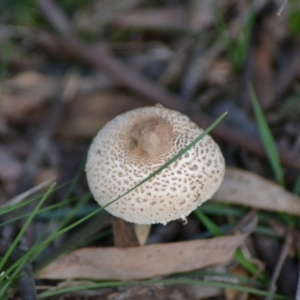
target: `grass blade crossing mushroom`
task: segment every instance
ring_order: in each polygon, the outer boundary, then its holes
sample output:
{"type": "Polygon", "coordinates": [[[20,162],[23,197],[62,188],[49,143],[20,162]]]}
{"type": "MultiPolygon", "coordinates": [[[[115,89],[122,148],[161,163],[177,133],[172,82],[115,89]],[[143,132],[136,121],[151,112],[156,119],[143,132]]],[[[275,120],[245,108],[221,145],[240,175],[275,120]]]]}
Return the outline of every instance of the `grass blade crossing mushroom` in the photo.
{"type": "MultiPolygon", "coordinates": [[[[105,205],[137,184],[152,173],[190,143],[204,131],[186,116],[176,111],[159,106],[141,108],[124,113],[107,123],[94,139],[89,150],[86,168],[88,183],[95,200],[101,205],[105,205]]],[[[133,190],[130,194],[124,195],[117,201],[106,207],[111,214],[132,223],[141,224],[165,223],[178,219],[185,219],[194,209],[212,196],[219,187],[223,179],[225,167],[224,159],[218,146],[208,134],[192,148],[170,165],[142,185],[133,190]]]]}

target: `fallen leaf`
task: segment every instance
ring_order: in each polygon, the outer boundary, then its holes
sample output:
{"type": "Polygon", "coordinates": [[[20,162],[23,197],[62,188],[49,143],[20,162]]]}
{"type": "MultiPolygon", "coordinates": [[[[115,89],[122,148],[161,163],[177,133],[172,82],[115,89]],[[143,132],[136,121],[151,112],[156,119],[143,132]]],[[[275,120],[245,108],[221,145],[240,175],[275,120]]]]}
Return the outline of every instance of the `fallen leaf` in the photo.
{"type": "Polygon", "coordinates": [[[141,107],[142,103],[139,99],[123,93],[108,91],[103,91],[84,96],[80,95],[73,101],[61,127],[59,132],[62,139],[91,139],[97,131],[106,123],[116,116],[129,110],[141,107]]]}
{"type": "Polygon", "coordinates": [[[52,97],[54,96],[57,90],[59,82],[57,78],[56,78],[32,71],[26,71],[6,81],[4,91],[3,98],[1,106],[2,112],[4,117],[10,120],[18,121],[22,120],[26,118],[27,114],[36,109],[37,109],[52,97]]]}
{"type": "Polygon", "coordinates": [[[118,26],[123,27],[131,27],[152,29],[169,30],[187,30],[187,14],[185,8],[180,6],[176,7],[162,8],[157,9],[137,10],[124,15],[124,13],[116,18],[113,23],[118,26]]]}
{"type": "Polygon", "coordinates": [[[220,188],[213,197],[213,201],[244,205],[259,209],[282,212],[294,215],[300,216],[300,197],[297,196],[287,191],[275,183],[264,178],[254,173],[231,167],[227,167],[224,180],[220,188]]]}
{"type": "Polygon", "coordinates": [[[186,272],[229,261],[232,257],[235,251],[244,241],[247,235],[240,235],[230,236],[184,242],[148,245],[139,247],[119,248],[114,247],[100,248],[83,248],[75,251],[65,256],[48,267],[38,274],[36,278],[49,279],[68,279],[83,278],[96,279],[135,280],[169,275],[176,273],[186,272]]]}

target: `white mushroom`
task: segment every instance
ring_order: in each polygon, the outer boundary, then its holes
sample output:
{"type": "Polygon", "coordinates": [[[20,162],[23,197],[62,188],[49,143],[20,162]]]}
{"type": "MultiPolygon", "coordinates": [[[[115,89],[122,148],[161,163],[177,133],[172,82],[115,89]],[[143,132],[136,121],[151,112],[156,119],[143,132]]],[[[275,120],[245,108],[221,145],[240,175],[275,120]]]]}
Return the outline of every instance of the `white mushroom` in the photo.
{"type": "MultiPolygon", "coordinates": [[[[121,114],[106,124],[94,139],[88,153],[86,168],[88,184],[95,199],[100,205],[105,205],[136,185],[156,170],[197,137],[204,131],[186,116],[176,111],[165,108],[161,106],[140,108],[121,114]]],[[[166,223],[178,219],[183,219],[206,200],[210,199],[219,187],[223,179],[225,168],[224,158],[218,146],[208,134],[203,139],[174,162],[158,174],[128,194],[105,208],[113,215],[136,224],[166,223]]]]}

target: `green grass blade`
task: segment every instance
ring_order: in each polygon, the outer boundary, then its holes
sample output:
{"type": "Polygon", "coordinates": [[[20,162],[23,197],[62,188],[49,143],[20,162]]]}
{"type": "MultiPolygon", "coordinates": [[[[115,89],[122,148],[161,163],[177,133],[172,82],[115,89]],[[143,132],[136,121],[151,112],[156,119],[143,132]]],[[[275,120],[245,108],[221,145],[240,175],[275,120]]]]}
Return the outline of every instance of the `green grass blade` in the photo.
{"type": "Polygon", "coordinates": [[[223,234],[223,233],[217,225],[200,210],[200,208],[198,208],[193,212],[195,213],[197,217],[200,221],[207,229],[213,236],[222,236],[223,234]]]}
{"type": "MultiPolygon", "coordinates": [[[[198,218],[210,233],[214,236],[222,236],[223,234],[222,230],[208,217],[202,212],[201,213],[200,208],[199,208],[194,211],[194,212],[198,218]]],[[[258,275],[259,271],[258,267],[246,258],[243,253],[239,250],[238,249],[235,253],[234,257],[239,263],[241,265],[248,271],[254,275],[258,275]]],[[[265,282],[269,279],[263,274],[259,274],[257,278],[265,282]]]]}
{"type": "Polygon", "coordinates": [[[261,280],[265,283],[268,282],[268,279],[266,275],[262,273],[260,275],[260,271],[257,265],[254,264],[245,257],[242,251],[238,249],[235,254],[234,258],[238,261],[240,265],[244,267],[244,269],[245,269],[252,274],[255,275],[259,274],[257,277],[257,278],[261,280]]]}
{"type": "MultiPolygon", "coordinates": [[[[56,184],[53,184],[44,195],[31,214],[27,220],[17,236],[14,240],[10,247],[3,257],[0,262],[0,273],[12,253],[21,239],[31,222],[47,198],[51,193],[52,192],[55,185],[56,184]]],[[[0,283],[1,281],[1,276],[0,278],[0,283]]],[[[4,277],[3,275],[2,278],[4,277]]]]}
{"type": "Polygon", "coordinates": [[[150,280],[146,282],[143,283],[148,284],[163,284],[168,285],[179,284],[198,285],[205,286],[209,286],[222,288],[231,289],[238,291],[244,292],[250,294],[267,297],[268,296],[272,296],[273,298],[271,299],[280,299],[291,300],[290,298],[276,294],[260,290],[255,288],[251,288],[246,286],[238,285],[230,283],[226,283],[222,282],[205,280],[183,279],[165,279],[161,280],[153,279],[155,280],[150,280]]]}
{"type": "MultiPolygon", "coordinates": [[[[193,285],[208,286],[222,288],[229,288],[234,290],[243,292],[254,295],[268,297],[272,296],[272,299],[290,300],[290,298],[276,294],[274,294],[256,288],[252,288],[245,286],[222,282],[205,280],[185,279],[165,279],[159,280],[155,279],[144,281],[138,283],[151,286],[156,285],[156,286],[169,285],[176,285],[180,284],[187,285],[193,285]]],[[[67,293],[73,293],[84,290],[114,287],[123,286],[132,286],[137,285],[137,282],[127,282],[113,281],[111,282],[106,282],[85,284],[72,287],[69,287],[58,290],[45,292],[39,295],[37,299],[44,299],[55,296],[60,295],[67,293]]]]}
{"type": "Polygon", "coordinates": [[[10,277],[9,279],[6,279],[1,283],[0,288],[1,286],[0,293],[0,299],[2,300],[11,299],[11,296],[8,292],[11,287],[15,282],[16,280],[20,278],[22,269],[23,268],[23,264],[20,264],[13,273],[10,277]]]}
{"type": "MultiPolygon", "coordinates": [[[[74,197],[58,203],[50,205],[44,208],[40,209],[38,213],[36,214],[35,219],[39,219],[40,214],[41,215],[44,216],[56,208],[60,208],[64,206],[77,200],[78,198],[79,197],[74,197]]],[[[10,219],[4,222],[0,223],[0,228],[4,226],[19,220],[26,218],[30,216],[32,212],[28,213],[25,213],[18,216],[10,219]]],[[[54,215],[55,215],[55,213],[60,214],[60,218],[64,217],[62,215],[64,212],[64,216],[68,214],[69,210],[67,211],[66,211],[57,210],[51,213],[54,215]]],[[[36,200],[38,199],[34,199],[34,201],[36,200]]],[[[85,194],[88,195],[89,193],[85,194]]]]}
{"type": "Polygon", "coordinates": [[[282,186],[284,186],[284,182],[283,171],[281,165],[279,156],[275,142],[267,122],[255,93],[252,85],[249,85],[248,88],[251,101],[257,122],[262,140],[268,159],[274,174],[277,182],[282,186]]]}
{"type": "Polygon", "coordinates": [[[201,205],[201,212],[205,213],[206,214],[211,215],[226,216],[237,217],[239,218],[243,216],[247,210],[247,208],[245,207],[239,207],[232,205],[229,206],[228,204],[206,201],[205,203],[201,205]]]}
{"type": "MultiPolygon", "coordinates": [[[[10,206],[0,207],[0,216],[11,212],[22,207],[27,205],[43,197],[43,195],[35,195],[37,196],[32,196],[26,199],[25,199],[18,203],[14,204],[10,206]]],[[[53,192],[58,190],[70,182],[66,182],[62,184],[58,186],[56,186],[53,190],[53,192]]]]}
{"type": "Polygon", "coordinates": [[[124,286],[128,286],[136,284],[136,283],[130,282],[112,281],[110,282],[92,283],[74,286],[75,287],[69,287],[57,290],[52,291],[48,291],[38,295],[38,299],[44,299],[55,296],[60,295],[67,293],[73,293],[86,290],[93,289],[108,288],[124,286]]]}
{"type": "Polygon", "coordinates": [[[59,225],[57,229],[58,231],[68,224],[72,219],[72,218],[76,216],[76,214],[80,209],[80,208],[84,207],[91,198],[93,196],[89,193],[86,194],[81,197],[81,198],[73,208],[66,216],[66,217],[62,219],[62,221],[59,225]]]}
{"type": "Polygon", "coordinates": [[[298,175],[296,181],[295,185],[293,189],[294,194],[296,194],[296,195],[300,196],[300,175],[298,175]]]}

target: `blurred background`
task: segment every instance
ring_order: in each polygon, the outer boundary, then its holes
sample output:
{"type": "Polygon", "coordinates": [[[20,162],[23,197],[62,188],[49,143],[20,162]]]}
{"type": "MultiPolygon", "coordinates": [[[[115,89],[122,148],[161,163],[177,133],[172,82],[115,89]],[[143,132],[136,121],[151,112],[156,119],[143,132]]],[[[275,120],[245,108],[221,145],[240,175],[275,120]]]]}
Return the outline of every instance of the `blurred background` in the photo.
{"type": "MultiPolygon", "coordinates": [[[[50,210],[39,215],[30,226],[21,242],[27,250],[37,241],[39,231],[45,230],[44,234],[61,226],[61,219],[67,219],[66,224],[88,214],[96,207],[88,192],[85,177],[82,173],[87,149],[94,135],[107,122],[117,115],[129,110],[158,103],[189,115],[201,127],[206,128],[224,112],[229,114],[211,134],[219,144],[225,157],[227,165],[250,171],[276,183],[295,195],[300,195],[300,4],[297,0],[95,0],[54,1],[50,0],[1,0],[0,5],[0,211],[13,198],[25,192],[42,183],[40,191],[55,181],[60,186],[47,201],[47,205],[55,205],[73,197],[83,199],[82,205],[73,210],[75,204],[65,203],[53,212],[50,210]],[[50,221],[52,228],[46,230],[50,221]]],[[[264,221],[265,229],[273,232],[272,238],[253,238],[254,253],[272,277],[287,230],[299,237],[297,217],[272,215],[273,225],[264,221]]],[[[157,225],[152,231],[149,243],[167,242],[191,239],[200,235],[213,236],[193,215],[186,227],[174,222],[165,227],[157,225]]],[[[297,256],[299,244],[288,249],[293,252],[278,282],[279,292],[291,297],[295,296],[298,267],[297,256]]],[[[103,220],[85,242],[90,245],[112,245],[112,240],[107,219],[103,220]],[[104,238],[97,240],[96,236],[104,229],[108,229],[104,238]]],[[[247,212],[247,208],[237,207],[238,215],[220,216],[208,206],[206,211],[218,226],[234,224],[247,212]]],[[[1,239],[12,244],[23,223],[18,220],[0,228],[1,239]]],[[[72,231],[59,238],[43,251],[45,256],[58,247],[62,251],[65,241],[73,236],[72,231]]],[[[219,292],[215,299],[251,299],[219,292]]],[[[2,223],[17,216],[19,212],[1,216],[2,223]]],[[[30,204],[21,214],[29,213],[35,207],[30,204]]],[[[83,236],[91,229],[83,226],[83,236]]]]}

